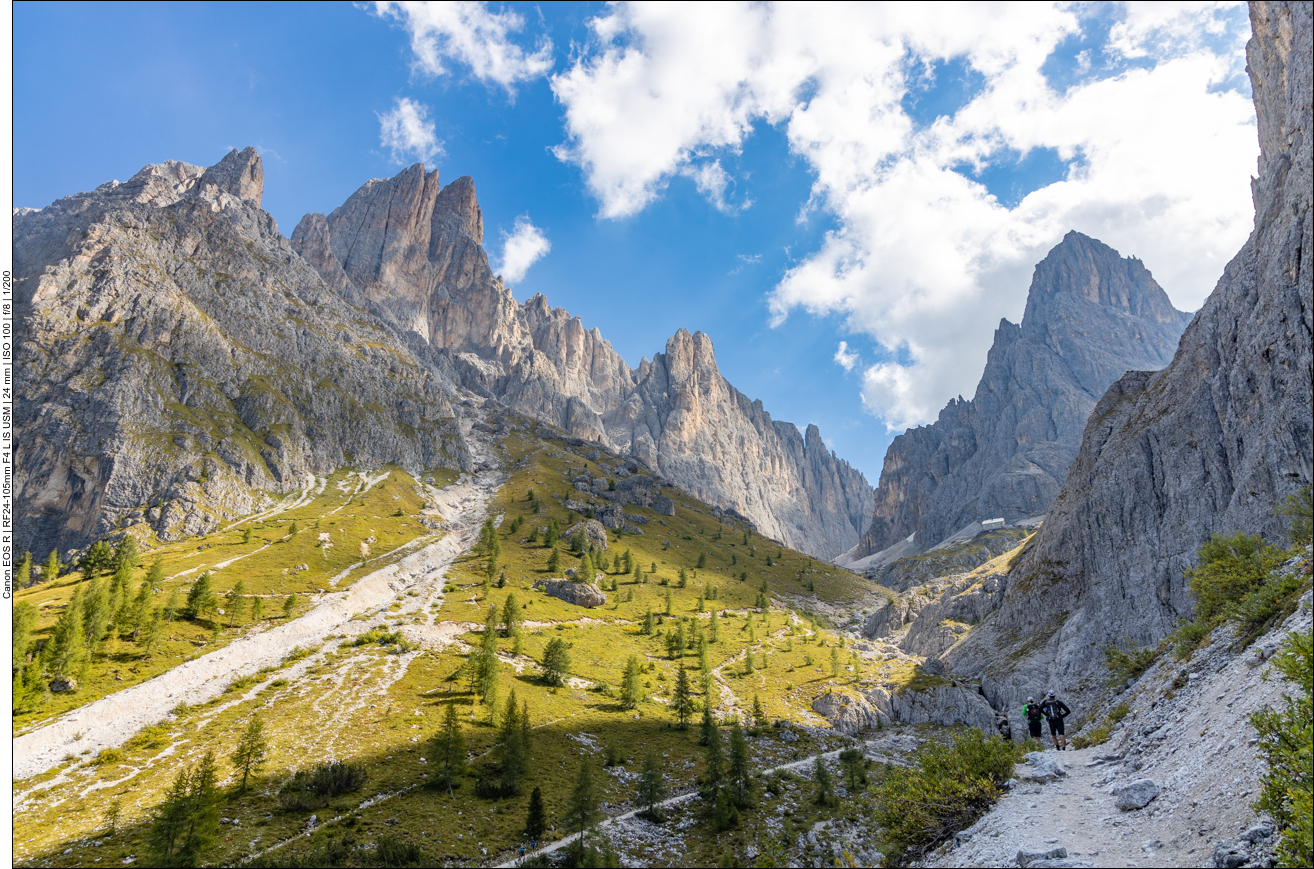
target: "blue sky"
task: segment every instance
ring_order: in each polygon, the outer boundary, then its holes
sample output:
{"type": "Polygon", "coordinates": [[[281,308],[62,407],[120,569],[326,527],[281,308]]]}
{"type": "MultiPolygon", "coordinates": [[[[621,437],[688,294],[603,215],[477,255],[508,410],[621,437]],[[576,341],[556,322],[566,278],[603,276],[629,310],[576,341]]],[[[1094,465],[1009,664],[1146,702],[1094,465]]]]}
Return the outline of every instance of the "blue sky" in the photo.
{"type": "Polygon", "coordinates": [[[903,426],[931,420],[947,398],[972,392],[999,317],[1020,318],[1032,265],[1071,227],[1143,258],[1181,309],[1195,309],[1249,229],[1248,179],[1257,151],[1241,46],[1249,32],[1243,6],[1207,3],[1170,15],[1141,7],[1015,7],[986,20],[871,7],[867,18],[762,6],[686,8],[576,4],[379,8],[352,4],[18,4],[14,6],[14,204],[37,207],[169,158],[210,165],[231,148],[254,144],[265,155],[265,205],[287,235],[306,211],[331,211],[368,178],[394,175],[426,148],[382,145],[380,121],[404,99],[420,108],[442,150],[431,161],[446,181],[471,174],[484,212],[487,248],[497,265],[518,217],[533,224],[552,246],[512,287],[521,301],[537,291],[600,330],[633,366],[681,327],[709,333],[726,378],[779,419],[819,425],[829,444],[876,483],[886,445],[903,426]]]}

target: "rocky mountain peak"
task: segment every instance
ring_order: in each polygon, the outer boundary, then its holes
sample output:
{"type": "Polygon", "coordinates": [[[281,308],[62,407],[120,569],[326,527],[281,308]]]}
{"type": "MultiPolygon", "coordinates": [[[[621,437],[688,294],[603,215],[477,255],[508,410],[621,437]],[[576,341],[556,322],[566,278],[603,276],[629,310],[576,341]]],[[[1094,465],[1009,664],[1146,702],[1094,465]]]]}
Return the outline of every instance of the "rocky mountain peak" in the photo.
{"type": "Polygon", "coordinates": [[[1184,325],[1184,314],[1175,309],[1167,295],[1140,260],[1133,257],[1123,257],[1108,245],[1075,231],[1069,231],[1035,268],[1022,325],[1024,332],[1042,327],[1038,321],[1052,318],[1056,301],[1076,299],[1156,323],[1184,325]]]}
{"type": "Polygon", "coordinates": [[[1069,232],[1035,268],[1021,326],[1001,319],[973,400],[950,400],[934,424],[910,430],[892,443],[885,459],[873,520],[858,548],[846,557],[855,562],[912,539],[921,552],[976,522],[1003,516],[1010,523],[1046,513],[1077,451],[1084,423],[1107,386],[1128,370],[1154,370],[1166,365],[1190,316],[1176,310],[1141,261],[1123,257],[1110,246],[1077,232],[1069,232]]]}
{"type": "Polygon", "coordinates": [[[253,147],[246,147],[240,151],[233,149],[221,161],[205,170],[199,181],[199,189],[204,190],[205,186],[212,184],[224,192],[243,200],[251,201],[258,209],[262,202],[264,178],[262,159],[253,147]]]}
{"type": "MultiPolygon", "coordinates": [[[[461,176],[449,185],[442,189],[435,204],[433,218],[435,230],[432,236],[435,240],[440,236],[437,228],[440,224],[472,239],[476,244],[482,244],[483,236],[482,212],[478,203],[473,179],[469,176],[461,176]]],[[[431,248],[431,257],[436,252],[431,248]]]]}

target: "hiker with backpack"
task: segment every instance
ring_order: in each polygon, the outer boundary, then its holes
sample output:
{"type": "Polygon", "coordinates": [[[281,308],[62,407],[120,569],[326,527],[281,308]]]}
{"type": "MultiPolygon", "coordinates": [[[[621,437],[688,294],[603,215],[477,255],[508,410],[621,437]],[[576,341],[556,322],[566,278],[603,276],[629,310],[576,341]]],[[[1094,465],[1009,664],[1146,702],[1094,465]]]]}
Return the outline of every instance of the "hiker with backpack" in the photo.
{"type": "Polygon", "coordinates": [[[1029,738],[1042,743],[1042,723],[1044,716],[1040,706],[1034,702],[1034,698],[1028,697],[1023,709],[1024,716],[1027,722],[1029,738]]]}
{"type": "Polygon", "coordinates": [[[1063,719],[1072,711],[1060,700],[1056,698],[1055,691],[1051,690],[1047,693],[1045,701],[1041,706],[1041,710],[1048,723],[1051,736],[1056,750],[1066,750],[1067,744],[1063,719]]]}

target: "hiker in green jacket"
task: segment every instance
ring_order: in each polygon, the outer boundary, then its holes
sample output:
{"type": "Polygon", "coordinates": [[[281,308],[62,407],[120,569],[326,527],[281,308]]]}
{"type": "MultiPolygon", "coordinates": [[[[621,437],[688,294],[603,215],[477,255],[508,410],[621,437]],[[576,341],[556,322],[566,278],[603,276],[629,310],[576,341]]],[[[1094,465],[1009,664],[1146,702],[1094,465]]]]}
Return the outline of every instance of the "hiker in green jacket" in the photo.
{"type": "Polygon", "coordinates": [[[1035,704],[1033,697],[1028,697],[1023,709],[1024,716],[1027,722],[1029,738],[1034,740],[1043,745],[1042,738],[1042,729],[1043,713],[1039,704],[1035,704]]]}

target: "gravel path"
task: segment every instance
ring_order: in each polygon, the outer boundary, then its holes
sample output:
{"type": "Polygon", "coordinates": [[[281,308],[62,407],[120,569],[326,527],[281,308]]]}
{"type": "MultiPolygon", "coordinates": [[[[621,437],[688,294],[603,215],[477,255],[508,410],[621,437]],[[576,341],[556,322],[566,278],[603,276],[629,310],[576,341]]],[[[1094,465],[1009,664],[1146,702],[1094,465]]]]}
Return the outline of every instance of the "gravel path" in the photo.
{"type": "Polygon", "coordinates": [[[1024,780],[1035,763],[1017,766],[1020,781],[992,810],[925,865],[940,867],[1015,866],[1019,851],[1044,852],[1064,848],[1071,866],[1213,866],[1217,847],[1227,851],[1244,832],[1257,842],[1267,838],[1253,808],[1264,764],[1258,757],[1255,732],[1248,720],[1251,713],[1264,707],[1283,708],[1283,695],[1299,691],[1273,670],[1270,658],[1288,632],[1310,630],[1312,596],[1307,592],[1298,610],[1285,623],[1239,654],[1229,649],[1234,636],[1227,630],[1216,632],[1215,643],[1184,662],[1167,653],[1128,692],[1110,701],[1124,700],[1132,710],[1105,744],[1079,751],[1045,751],[1044,761],[1058,761],[1066,773],[1044,784],[1024,780]],[[1115,794],[1133,782],[1151,780],[1159,794],[1141,809],[1119,810],[1115,794]]]}
{"type": "Polygon", "coordinates": [[[503,479],[493,464],[487,447],[472,440],[475,454],[485,453],[478,472],[437,493],[438,507],[446,518],[446,536],[395,563],[370,573],[343,592],[322,595],[311,610],[297,619],[236,641],[223,648],[183,664],[144,683],[123,690],[72,711],[49,724],[13,740],[13,779],[17,782],[42,773],[61,763],[66,755],[117,747],[143,728],[163,720],[180,703],[199,705],[219,696],[234,679],[280,663],[292,648],[317,645],[357,615],[387,605],[407,590],[418,589],[427,598],[441,593],[447,569],[455,557],[473,545],[486,514],[487,504],[503,479]]]}

